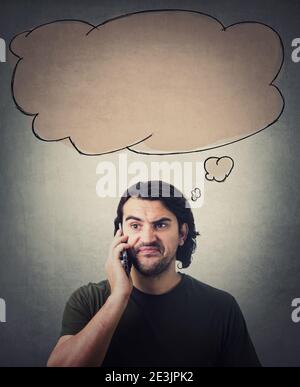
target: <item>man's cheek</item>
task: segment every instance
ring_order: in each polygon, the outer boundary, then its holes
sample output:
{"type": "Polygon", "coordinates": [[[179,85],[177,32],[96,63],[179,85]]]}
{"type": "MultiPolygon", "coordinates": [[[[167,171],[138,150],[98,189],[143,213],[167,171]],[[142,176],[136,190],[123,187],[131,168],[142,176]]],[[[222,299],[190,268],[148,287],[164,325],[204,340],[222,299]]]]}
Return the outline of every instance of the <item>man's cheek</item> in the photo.
{"type": "Polygon", "coordinates": [[[130,245],[133,250],[136,246],[139,238],[137,235],[129,235],[128,233],[128,242],[130,245]]]}

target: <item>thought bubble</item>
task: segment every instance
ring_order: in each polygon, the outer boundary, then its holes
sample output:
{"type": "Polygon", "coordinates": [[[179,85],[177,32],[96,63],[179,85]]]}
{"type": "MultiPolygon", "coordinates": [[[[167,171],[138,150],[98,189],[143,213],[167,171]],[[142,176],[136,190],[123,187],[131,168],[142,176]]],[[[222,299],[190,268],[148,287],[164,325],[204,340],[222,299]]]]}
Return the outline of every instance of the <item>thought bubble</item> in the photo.
{"type": "Polygon", "coordinates": [[[211,157],[205,160],[204,166],[205,172],[206,170],[205,178],[210,181],[224,182],[231,172],[234,166],[234,162],[233,159],[227,156],[225,156],[220,158],[216,157],[211,157]]]}
{"type": "Polygon", "coordinates": [[[191,200],[193,201],[197,201],[201,196],[201,191],[197,186],[195,189],[191,191],[191,200]]]}
{"type": "Polygon", "coordinates": [[[214,148],[237,141],[254,134],[269,126],[277,120],[283,110],[284,102],[280,91],[272,83],[280,70],[283,59],[283,51],[280,38],[274,30],[263,24],[252,22],[239,23],[225,28],[218,20],[198,12],[169,10],[134,13],[110,20],[96,27],[82,21],[58,21],[38,27],[15,37],[10,46],[11,51],[20,58],[16,66],[12,82],[13,96],[18,107],[26,114],[33,115],[33,132],[41,140],[70,142],[80,153],[91,155],[108,153],[127,148],[133,151],[154,154],[186,153],[214,148]]]}

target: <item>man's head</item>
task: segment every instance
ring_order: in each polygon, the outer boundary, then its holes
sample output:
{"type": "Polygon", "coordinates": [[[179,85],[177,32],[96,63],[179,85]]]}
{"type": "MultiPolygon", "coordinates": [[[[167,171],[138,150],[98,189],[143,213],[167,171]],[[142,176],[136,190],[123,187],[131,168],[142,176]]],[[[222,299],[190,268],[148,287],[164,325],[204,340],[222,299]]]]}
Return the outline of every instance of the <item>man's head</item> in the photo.
{"type": "Polygon", "coordinates": [[[196,241],[195,239],[198,234],[195,229],[194,218],[188,203],[180,191],[171,185],[160,181],[149,181],[147,182],[140,182],[126,190],[119,203],[117,211],[117,216],[114,223],[116,233],[119,223],[122,223],[124,234],[128,235],[128,242],[133,243],[133,247],[130,252],[130,256],[132,263],[136,270],[145,276],[152,277],[158,275],[169,268],[172,262],[179,260],[182,264],[181,268],[185,268],[189,266],[191,262],[191,257],[196,247],[196,241]]]}

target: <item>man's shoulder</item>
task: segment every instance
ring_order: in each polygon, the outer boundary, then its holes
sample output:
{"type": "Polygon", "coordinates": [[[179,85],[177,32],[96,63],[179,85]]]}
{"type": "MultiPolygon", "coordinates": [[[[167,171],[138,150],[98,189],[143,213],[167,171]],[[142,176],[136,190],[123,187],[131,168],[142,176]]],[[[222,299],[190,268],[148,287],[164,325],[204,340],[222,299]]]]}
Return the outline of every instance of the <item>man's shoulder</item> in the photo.
{"type": "Polygon", "coordinates": [[[74,291],[71,296],[71,299],[75,299],[88,302],[92,300],[98,299],[103,301],[107,299],[107,298],[110,294],[110,288],[109,281],[106,279],[96,283],[94,282],[90,282],[87,284],[81,286],[74,291]]]}
{"type": "Polygon", "coordinates": [[[186,281],[189,285],[190,290],[194,293],[196,297],[202,297],[209,302],[213,302],[215,304],[220,304],[228,306],[232,305],[235,301],[235,298],[228,292],[224,290],[215,287],[201,281],[190,275],[186,274],[186,281]]]}

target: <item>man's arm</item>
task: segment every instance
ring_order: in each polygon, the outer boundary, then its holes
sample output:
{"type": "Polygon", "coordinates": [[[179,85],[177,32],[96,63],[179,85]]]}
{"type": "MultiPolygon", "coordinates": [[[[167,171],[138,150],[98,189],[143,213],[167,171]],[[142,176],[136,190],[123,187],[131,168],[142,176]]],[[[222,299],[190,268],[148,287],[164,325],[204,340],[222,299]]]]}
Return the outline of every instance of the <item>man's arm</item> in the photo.
{"type": "Polygon", "coordinates": [[[47,363],[47,367],[64,366],[71,366],[75,367],[86,366],[101,366],[107,352],[111,339],[128,302],[129,297],[116,296],[111,294],[103,306],[90,321],[79,333],[73,336],[62,336],[53,351],[47,363]]]}
{"type": "MultiPolygon", "coordinates": [[[[74,335],[66,335],[61,337],[54,349],[47,363],[48,366],[71,366],[75,367],[82,366],[101,366],[105,357],[113,335],[116,329],[120,319],[126,308],[133,286],[131,277],[128,277],[122,265],[119,257],[122,250],[133,247],[127,243],[128,236],[122,236],[119,230],[115,236],[111,245],[110,250],[109,257],[106,262],[105,267],[111,290],[111,294],[101,308],[79,332],[74,335]]],[[[73,322],[78,323],[78,321],[73,322]]]]}

